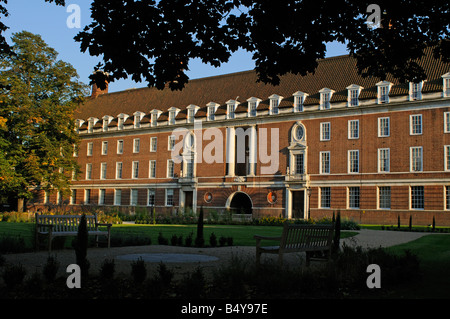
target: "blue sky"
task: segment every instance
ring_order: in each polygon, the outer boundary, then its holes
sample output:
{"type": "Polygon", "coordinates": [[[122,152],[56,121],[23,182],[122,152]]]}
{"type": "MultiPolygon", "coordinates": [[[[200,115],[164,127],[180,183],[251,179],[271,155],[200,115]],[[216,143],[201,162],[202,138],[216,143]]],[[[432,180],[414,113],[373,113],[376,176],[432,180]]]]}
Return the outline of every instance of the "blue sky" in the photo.
{"type": "MultiPolygon", "coordinates": [[[[99,57],[92,57],[87,53],[82,53],[78,43],[73,40],[73,37],[84,28],[84,26],[90,23],[90,5],[93,0],[66,0],[66,7],[58,6],[53,3],[48,3],[43,0],[9,0],[7,6],[10,16],[5,19],[5,23],[10,29],[4,34],[8,40],[13,33],[25,30],[40,35],[47,44],[56,50],[59,54],[58,58],[73,65],[76,69],[80,77],[80,82],[89,83],[88,77],[96,65],[101,61],[99,57]],[[65,8],[71,4],[75,4],[79,6],[81,10],[81,29],[67,27],[67,20],[72,12],[67,12],[65,8]]],[[[190,69],[188,73],[189,78],[193,79],[236,72],[254,69],[254,63],[251,58],[251,54],[244,51],[238,51],[231,58],[229,62],[217,68],[204,64],[197,60],[190,61],[190,69]]],[[[131,88],[136,88],[145,87],[146,83],[137,83],[129,79],[114,82],[110,84],[109,91],[113,92],[125,90],[131,88]]],[[[327,57],[346,54],[346,49],[344,45],[336,43],[331,43],[327,48],[327,57]]]]}

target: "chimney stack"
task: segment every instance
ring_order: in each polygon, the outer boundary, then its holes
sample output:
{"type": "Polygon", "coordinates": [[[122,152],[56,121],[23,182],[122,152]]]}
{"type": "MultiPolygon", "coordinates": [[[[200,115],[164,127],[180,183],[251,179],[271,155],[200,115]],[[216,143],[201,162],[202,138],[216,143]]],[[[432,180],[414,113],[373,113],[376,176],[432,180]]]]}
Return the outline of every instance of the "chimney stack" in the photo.
{"type": "Polygon", "coordinates": [[[109,74],[108,73],[101,70],[96,70],[90,78],[93,80],[91,98],[95,98],[99,95],[108,93],[108,84],[109,86],[108,78],[109,74]],[[105,81],[106,88],[104,89],[99,88],[96,83],[100,78],[100,81],[105,81]]]}

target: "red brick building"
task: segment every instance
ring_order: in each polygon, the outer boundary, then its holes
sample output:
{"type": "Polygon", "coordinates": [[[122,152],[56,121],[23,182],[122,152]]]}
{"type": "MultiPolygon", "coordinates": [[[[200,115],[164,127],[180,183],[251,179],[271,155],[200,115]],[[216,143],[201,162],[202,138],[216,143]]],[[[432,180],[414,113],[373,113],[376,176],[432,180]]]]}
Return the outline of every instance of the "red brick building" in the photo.
{"type": "MultiPolygon", "coordinates": [[[[77,111],[78,131],[82,140],[76,155],[83,172],[73,183],[70,204],[76,206],[91,204],[127,210],[156,208],[159,212],[170,212],[203,206],[205,210],[220,213],[231,210],[257,217],[269,215],[299,218],[330,216],[339,209],[341,215],[362,223],[395,224],[399,215],[404,225],[411,215],[415,224],[430,224],[434,216],[438,225],[450,225],[450,65],[434,58],[430,50],[420,62],[426,71],[427,80],[419,83],[399,83],[394,79],[364,78],[357,73],[355,60],[347,55],[321,60],[315,73],[306,76],[284,75],[279,86],[258,84],[255,72],[250,71],[192,80],[182,91],[160,90],[151,88],[133,89],[115,93],[100,92],[94,88],[92,97],[77,111]],[[174,138],[179,130],[186,136],[183,140],[174,138]]],[[[42,200],[58,200],[53,195],[42,200]]]]}

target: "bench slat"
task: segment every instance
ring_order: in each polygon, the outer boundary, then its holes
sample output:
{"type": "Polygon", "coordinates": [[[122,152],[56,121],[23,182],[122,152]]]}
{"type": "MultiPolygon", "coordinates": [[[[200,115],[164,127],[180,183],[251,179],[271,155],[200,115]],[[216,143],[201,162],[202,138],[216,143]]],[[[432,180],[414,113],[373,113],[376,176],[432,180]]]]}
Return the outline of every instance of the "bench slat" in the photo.
{"type": "MultiPolygon", "coordinates": [[[[72,236],[77,235],[79,225],[82,215],[42,215],[37,212],[35,216],[36,230],[36,248],[39,248],[39,236],[44,235],[48,237],[49,241],[49,252],[51,249],[51,241],[53,237],[66,236],[72,236]]],[[[98,230],[97,215],[85,215],[88,235],[103,236],[107,237],[108,249],[110,246],[110,230],[111,224],[100,224],[108,228],[106,231],[102,231],[98,230]]]]}
{"type": "Polygon", "coordinates": [[[257,240],[256,247],[256,253],[257,265],[260,261],[260,255],[263,253],[277,253],[279,256],[279,264],[282,265],[282,258],[284,253],[299,252],[307,252],[307,265],[309,265],[309,252],[320,251],[326,251],[330,252],[331,248],[334,229],[334,224],[328,225],[295,225],[285,222],[283,226],[283,230],[279,246],[261,247],[261,240],[268,238],[263,236],[253,236],[257,240]]]}

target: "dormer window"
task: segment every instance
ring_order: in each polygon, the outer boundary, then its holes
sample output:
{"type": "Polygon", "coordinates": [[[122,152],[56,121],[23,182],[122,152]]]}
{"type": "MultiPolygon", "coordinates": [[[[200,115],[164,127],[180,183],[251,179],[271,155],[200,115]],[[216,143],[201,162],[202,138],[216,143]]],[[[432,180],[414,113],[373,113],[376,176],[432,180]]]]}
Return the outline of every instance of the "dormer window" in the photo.
{"type": "Polygon", "coordinates": [[[422,90],[423,82],[410,82],[409,85],[409,92],[410,100],[421,100],[422,98],[422,90]]]}
{"type": "Polygon", "coordinates": [[[96,123],[98,120],[99,119],[95,118],[92,117],[88,119],[88,133],[93,133],[94,131],[94,127],[96,123]]]}
{"type": "Polygon", "coordinates": [[[207,120],[210,121],[216,120],[215,119],[215,115],[216,109],[218,105],[217,103],[211,102],[207,104],[207,120]]]}
{"type": "Polygon", "coordinates": [[[112,116],[107,115],[102,118],[103,122],[102,120],[102,130],[103,132],[107,132],[108,130],[108,126],[113,118],[112,116]]]}
{"type": "Polygon", "coordinates": [[[360,93],[363,88],[363,87],[360,86],[355,84],[353,84],[347,87],[348,93],[348,107],[358,106],[359,104],[359,97],[360,93]]]}
{"type": "Polygon", "coordinates": [[[450,97],[450,71],[442,76],[443,80],[443,96],[446,97],[450,97]]]}
{"type": "Polygon", "coordinates": [[[252,97],[247,100],[248,104],[248,116],[251,117],[255,117],[257,114],[257,109],[258,105],[261,100],[257,98],[253,97],[252,97]]]}
{"type": "Polygon", "coordinates": [[[230,100],[226,102],[227,106],[227,119],[234,119],[235,117],[235,112],[236,104],[239,102],[232,100],[230,100]]]}
{"type": "Polygon", "coordinates": [[[168,118],[169,125],[171,125],[175,124],[175,111],[169,111],[169,120],[168,118]]]}
{"type": "Polygon", "coordinates": [[[170,125],[174,125],[176,122],[176,116],[178,113],[179,109],[172,107],[168,109],[170,110],[169,111],[168,124],[170,125]]]}
{"type": "Polygon", "coordinates": [[[140,112],[135,112],[134,115],[134,128],[140,128],[141,123],[140,123],[142,118],[144,115],[144,113],[140,112]]]}
{"type": "Polygon", "coordinates": [[[162,111],[156,110],[155,109],[150,112],[151,114],[150,120],[151,122],[151,127],[156,127],[157,125],[157,120],[161,112],[162,111]]]}
{"type": "Polygon", "coordinates": [[[199,107],[191,104],[192,105],[187,106],[187,123],[194,123],[195,119],[195,114],[199,107]]]}
{"type": "Polygon", "coordinates": [[[320,95],[320,109],[322,110],[331,108],[331,104],[330,103],[332,95],[334,92],[334,91],[328,88],[324,88],[319,91],[320,95]]]}
{"type": "Polygon", "coordinates": [[[269,110],[269,114],[274,115],[278,114],[279,112],[279,101],[283,98],[275,94],[274,94],[269,97],[270,101],[269,110]]]}
{"type": "Polygon", "coordinates": [[[89,119],[88,124],[88,133],[93,133],[94,121],[93,119],[89,119]]]}
{"type": "Polygon", "coordinates": [[[118,119],[118,130],[123,130],[124,124],[124,118],[120,116],[118,119]]]}
{"type": "Polygon", "coordinates": [[[303,112],[303,108],[305,100],[308,95],[308,94],[299,91],[293,94],[294,98],[294,112],[303,112]]]}
{"type": "Polygon", "coordinates": [[[386,81],[381,81],[376,84],[378,88],[378,104],[387,103],[389,103],[389,94],[390,88],[392,85],[390,82],[386,81]]]}

